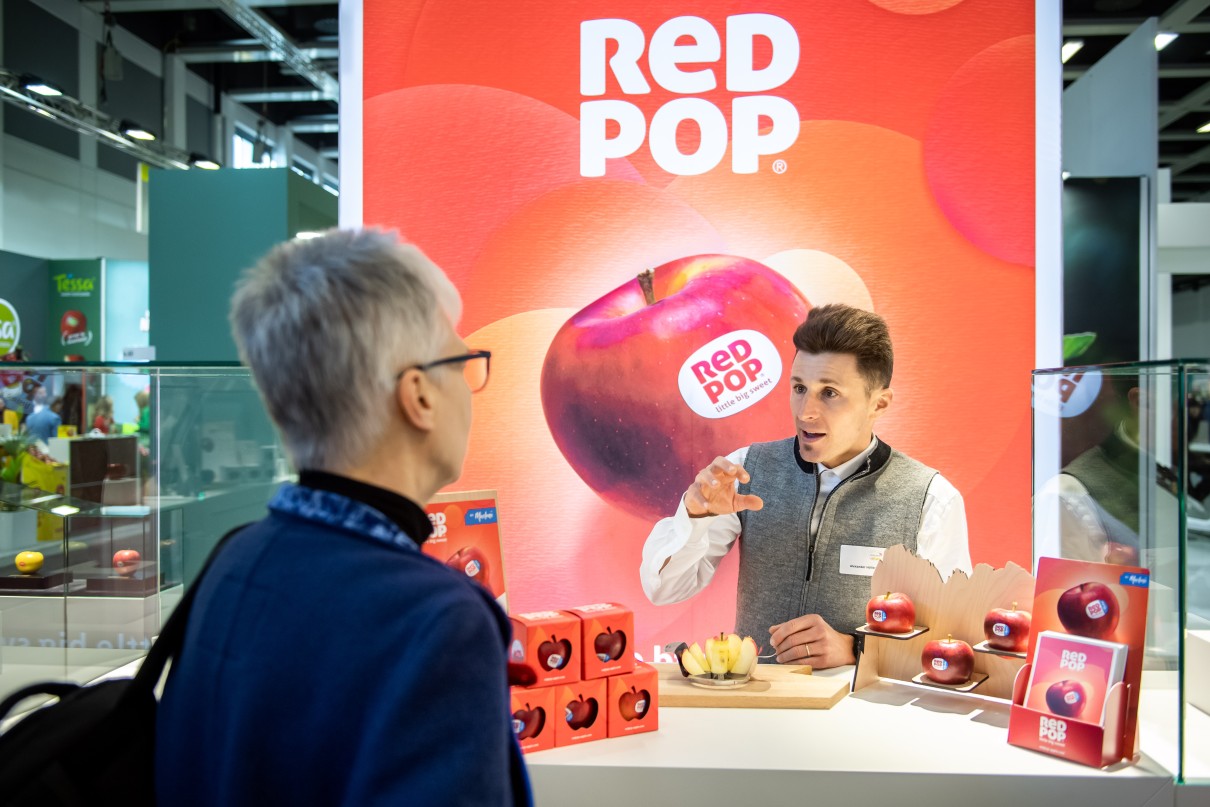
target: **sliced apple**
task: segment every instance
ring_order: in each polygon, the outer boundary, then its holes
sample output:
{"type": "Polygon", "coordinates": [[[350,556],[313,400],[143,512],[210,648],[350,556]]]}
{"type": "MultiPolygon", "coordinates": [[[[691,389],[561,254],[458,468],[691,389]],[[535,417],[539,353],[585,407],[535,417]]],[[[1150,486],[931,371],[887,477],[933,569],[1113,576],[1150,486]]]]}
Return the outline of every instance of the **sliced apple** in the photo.
{"type": "Polygon", "coordinates": [[[684,669],[691,675],[705,675],[707,671],[697,660],[697,658],[690,652],[684,652],[680,657],[680,662],[684,669]]]}
{"type": "Polygon", "coordinates": [[[758,648],[754,640],[750,637],[746,637],[742,640],[740,650],[736,656],[731,671],[733,674],[742,676],[748,674],[756,660],[758,653],[758,648]]]}
{"type": "Polygon", "coordinates": [[[726,636],[721,634],[707,640],[706,649],[706,655],[709,661],[709,669],[712,674],[721,676],[726,674],[729,670],[731,661],[726,636]]]}
{"type": "Polygon", "coordinates": [[[691,656],[704,671],[709,671],[711,666],[705,654],[699,644],[695,642],[690,646],[686,655],[691,656]]]}
{"type": "Polygon", "coordinates": [[[737,634],[733,633],[726,636],[729,666],[729,671],[732,671],[740,656],[742,647],[742,640],[737,634]]]}

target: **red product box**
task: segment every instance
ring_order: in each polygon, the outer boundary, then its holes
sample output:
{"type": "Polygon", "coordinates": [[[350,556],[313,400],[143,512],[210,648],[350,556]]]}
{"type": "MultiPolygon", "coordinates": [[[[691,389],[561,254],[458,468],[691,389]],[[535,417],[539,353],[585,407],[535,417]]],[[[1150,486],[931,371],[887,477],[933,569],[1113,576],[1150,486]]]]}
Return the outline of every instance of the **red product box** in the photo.
{"type": "Polygon", "coordinates": [[[608,678],[608,737],[616,737],[658,730],[658,671],[650,665],[639,661],[633,673],[608,678]]]}
{"type": "Polygon", "coordinates": [[[555,747],[563,747],[608,737],[606,709],[607,680],[596,679],[552,687],[555,697],[556,726],[555,733],[555,747]]]}
{"type": "Polygon", "coordinates": [[[582,658],[582,678],[586,680],[631,673],[636,668],[632,645],[634,628],[634,613],[624,606],[608,603],[599,603],[568,609],[569,613],[576,615],[582,623],[581,642],[584,652],[582,658]]]}
{"type": "Polygon", "coordinates": [[[562,611],[544,611],[512,615],[513,638],[509,652],[509,661],[526,664],[535,674],[537,679],[533,686],[547,686],[578,681],[581,677],[581,629],[579,617],[562,611]]]}
{"type": "Polygon", "coordinates": [[[555,747],[556,726],[562,716],[555,711],[555,688],[531,688],[511,687],[510,694],[513,729],[523,752],[530,753],[555,747]]]}
{"type": "Polygon", "coordinates": [[[1146,568],[1042,557],[1038,562],[1028,663],[1018,672],[1014,685],[1008,740],[1012,744],[1099,768],[1136,755],[1138,748],[1138,710],[1150,577],[1146,568]],[[1063,649],[1086,666],[1073,671],[1092,674],[1089,665],[1097,658],[1087,645],[1117,646],[1119,650],[1100,660],[1106,671],[1098,674],[1098,684],[1094,687],[1087,674],[1081,682],[1083,693],[1093,702],[1077,715],[1065,714],[1081,702],[1080,695],[1058,686],[1048,703],[1046,696],[1052,686],[1080,678],[1064,663],[1063,649]],[[1107,687],[1102,699],[1098,690],[1107,687]]]}

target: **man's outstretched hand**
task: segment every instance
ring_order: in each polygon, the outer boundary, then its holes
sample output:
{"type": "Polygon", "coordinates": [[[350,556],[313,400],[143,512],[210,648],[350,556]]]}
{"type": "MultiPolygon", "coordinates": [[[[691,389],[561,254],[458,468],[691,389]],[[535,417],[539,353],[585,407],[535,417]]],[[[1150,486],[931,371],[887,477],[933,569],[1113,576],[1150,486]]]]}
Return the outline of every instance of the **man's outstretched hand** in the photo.
{"type": "Polygon", "coordinates": [[[719,456],[708,466],[700,471],[684,495],[684,501],[687,512],[692,516],[719,515],[735,513],[745,510],[761,510],[764,501],[758,496],[749,494],[738,494],[735,484],[748,482],[750,478],[748,473],[742,466],[730,461],[725,457],[719,456]]]}

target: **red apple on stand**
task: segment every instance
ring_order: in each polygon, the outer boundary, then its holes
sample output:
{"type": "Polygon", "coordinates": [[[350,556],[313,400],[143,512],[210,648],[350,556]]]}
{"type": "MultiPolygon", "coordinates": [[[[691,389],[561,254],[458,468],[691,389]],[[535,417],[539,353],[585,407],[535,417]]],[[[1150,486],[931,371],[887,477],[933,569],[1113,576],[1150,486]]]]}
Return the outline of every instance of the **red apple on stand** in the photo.
{"type": "Polygon", "coordinates": [[[550,639],[539,644],[538,649],[538,657],[540,665],[547,671],[564,668],[568,664],[571,654],[571,644],[567,639],[559,640],[553,634],[550,639]]]}
{"type": "Polygon", "coordinates": [[[1075,681],[1063,680],[1053,684],[1047,689],[1045,697],[1048,708],[1055,714],[1059,716],[1073,718],[1078,717],[1084,708],[1087,699],[1086,693],[1081,683],[1075,681]]]}
{"type": "Polygon", "coordinates": [[[539,735],[544,727],[545,717],[545,711],[541,707],[533,708],[527,703],[525,709],[519,709],[513,713],[513,729],[519,741],[533,738],[539,735]]]}
{"type": "Polygon", "coordinates": [[[596,698],[589,698],[585,700],[582,693],[577,700],[572,700],[565,708],[565,717],[569,726],[575,731],[593,726],[598,713],[599,707],[596,698]]]}
{"type": "Polygon", "coordinates": [[[944,640],[929,641],[924,647],[921,659],[922,669],[925,676],[936,683],[948,685],[960,685],[970,680],[973,671],[974,659],[974,652],[970,645],[961,640],[955,640],[951,635],[944,640]]]}
{"type": "Polygon", "coordinates": [[[446,561],[446,565],[451,568],[464,573],[471,578],[488,588],[488,565],[483,554],[477,547],[467,546],[460,549],[446,561]]]}
{"type": "Polygon", "coordinates": [[[114,570],[121,576],[131,576],[136,572],[140,564],[141,557],[139,551],[128,549],[126,550],[120,550],[115,553],[112,560],[114,570]]]}
{"type": "Polygon", "coordinates": [[[594,641],[594,651],[602,662],[614,661],[620,658],[625,649],[626,643],[625,633],[621,631],[613,631],[607,625],[606,632],[599,634],[594,641]]]}
{"type": "Polygon", "coordinates": [[[916,614],[914,603],[906,594],[894,592],[874,596],[868,601],[866,610],[867,622],[870,629],[880,632],[891,633],[908,633],[914,630],[916,614]]]}
{"type": "Polygon", "coordinates": [[[636,690],[631,686],[630,691],[622,694],[619,700],[619,711],[623,718],[628,721],[639,719],[645,716],[650,705],[650,694],[648,690],[636,690]]]}
{"type": "Polygon", "coordinates": [[[1013,601],[1011,609],[992,608],[984,619],[984,630],[988,647],[1008,652],[1023,652],[1027,649],[1031,628],[1032,616],[1031,612],[1017,610],[1017,603],[1013,601]]]}
{"type": "Polygon", "coordinates": [[[1068,632],[1090,638],[1106,638],[1112,634],[1118,623],[1120,612],[1118,601],[1108,586],[1099,582],[1089,581],[1067,590],[1060,596],[1057,606],[1057,613],[1060,621],[1068,632]]]}
{"type": "Polygon", "coordinates": [[[570,317],[553,339],[542,366],[541,397],[544,414],[558,448],[583,481],[608,502],[641,518],[654,520],[673,513],[682,494],[699,471],[716,456],[755,442],[783,438],[791,426],[785,406],[783,362],[794,356],[792,334],[811,308],[797,288],[776,272],[755,261],[728,255],[699,255],[675,260],[620,286],[570,317]]]}

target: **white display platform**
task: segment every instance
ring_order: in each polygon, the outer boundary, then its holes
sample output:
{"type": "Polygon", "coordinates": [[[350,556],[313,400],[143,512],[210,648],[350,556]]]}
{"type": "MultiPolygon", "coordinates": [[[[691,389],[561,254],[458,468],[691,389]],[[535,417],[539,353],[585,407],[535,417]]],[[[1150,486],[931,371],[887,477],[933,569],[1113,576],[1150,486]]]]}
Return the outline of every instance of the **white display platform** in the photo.
{"type": "MultiPolygon", "coordinates": [[[[534,753],[526,757],[537,804],[611,805],[636,804],[750,805],[760,802],[779,804],[976,804],[983,807],[1071,803],[1093,805],[1173,805],[1175,797],[1172,774],[1145,754],[1137,763],[1098,770],[1008,745],[1009,704],[1001,701],[884,681],[849,695],[830,710],[716,709],[670,708],[660,710],[660,728],[657,732],[534,753]]],[[[852,676],[852,667],[817,674],[852,676]]]]}

